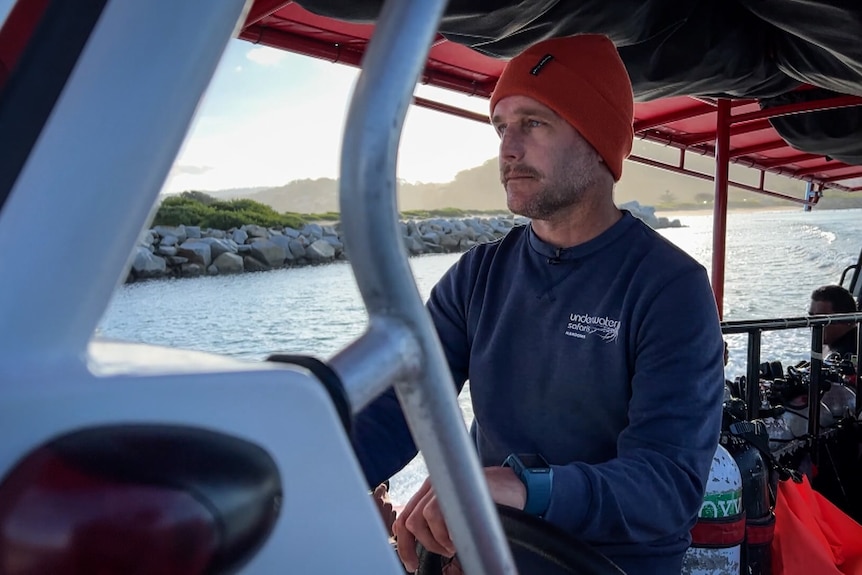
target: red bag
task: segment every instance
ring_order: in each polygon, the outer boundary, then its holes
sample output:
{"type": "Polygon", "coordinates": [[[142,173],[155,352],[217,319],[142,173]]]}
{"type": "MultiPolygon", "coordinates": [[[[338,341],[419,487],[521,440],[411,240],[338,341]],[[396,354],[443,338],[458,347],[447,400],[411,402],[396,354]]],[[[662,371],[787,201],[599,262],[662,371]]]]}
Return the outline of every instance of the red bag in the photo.
{"type": "Polygon", "coordinates": [[[862,527],[812,488],[804,475],[800,484],[790,480],[779,481],[775,512],[775,527],[772,545],[773,566],[775,575],[862,575],[862,527]]]}

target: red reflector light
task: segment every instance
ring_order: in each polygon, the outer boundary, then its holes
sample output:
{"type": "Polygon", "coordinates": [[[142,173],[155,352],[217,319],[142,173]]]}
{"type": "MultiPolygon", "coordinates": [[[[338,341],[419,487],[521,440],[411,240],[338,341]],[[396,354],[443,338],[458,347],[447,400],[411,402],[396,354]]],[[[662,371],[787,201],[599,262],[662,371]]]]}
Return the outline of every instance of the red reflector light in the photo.
{"type": "Polygon", "coordinates": [[[192,575],[203,573],[211,558],[217,539],[213,517],[203,505],[187,493],[160,486],[124,484],[87,474],[71,467],[47,449],[42,448],[30,456],[7,477],[0,492],[0,572],[9,575],[107,575],[130,574],[192,575]]]}
{"type": "Polygon", "coordinates": [[[104,426],[68,434],[32,451],[11,469],[0,483],[0,575],[191,575],[233,572],[252,557],[270,533],[280,511],[281,480],[273,459],[259,446],[235,437],[189,426],[104,426]]]}

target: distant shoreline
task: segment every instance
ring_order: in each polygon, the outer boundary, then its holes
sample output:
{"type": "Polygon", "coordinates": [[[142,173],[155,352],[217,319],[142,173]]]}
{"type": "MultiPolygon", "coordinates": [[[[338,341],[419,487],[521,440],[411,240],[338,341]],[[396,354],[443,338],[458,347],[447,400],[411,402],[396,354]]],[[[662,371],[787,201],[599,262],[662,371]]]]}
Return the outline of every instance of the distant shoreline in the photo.
{"type": "MultiPolygon", "coordinates": [[[[704,208],[702,209],[662,210],[656,209],[657,215],[669,218],[680,218],[690,216],[713,215],[713,208],[704,208]]],[[[728,209],[728,213],[743,213],[789,211],[802,211],[802,205],[790,205],[786,206],[761,206],[749,208],[732,208],[728,209]]]]}

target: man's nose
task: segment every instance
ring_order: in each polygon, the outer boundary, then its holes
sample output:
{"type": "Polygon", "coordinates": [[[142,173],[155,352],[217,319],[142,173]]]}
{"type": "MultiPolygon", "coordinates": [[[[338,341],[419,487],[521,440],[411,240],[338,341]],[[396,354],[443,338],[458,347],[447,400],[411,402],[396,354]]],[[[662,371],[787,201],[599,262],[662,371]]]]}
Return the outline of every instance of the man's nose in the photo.
{"type": "Polygon", "coordinates": [[[502,135],[500,143],[500,158],[513,159],[517,160],[523,158],[524,152],[524,139],[522,133],[514,127],[510,127],[502,135]]]}

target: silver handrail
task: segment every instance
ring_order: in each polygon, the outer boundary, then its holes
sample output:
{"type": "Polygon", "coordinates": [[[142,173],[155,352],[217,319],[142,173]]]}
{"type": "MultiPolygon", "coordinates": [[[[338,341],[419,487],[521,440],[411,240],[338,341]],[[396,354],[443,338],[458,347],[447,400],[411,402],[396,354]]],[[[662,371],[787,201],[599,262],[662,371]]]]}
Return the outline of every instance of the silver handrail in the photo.
{"type": "Polygon", "coordinates": [[[393,384],[416,443],[422,453],[460,559],[467,573],[492,575],[515,574],[516,569],[477,456],[469,438],[443,351],[414,281],[398,229],[395,188],[397,147],[407,110],[446,4],[445,0],[404,1],[392,0],[385,3],[366,54],[349,110],[341,157],[340,202],[345,246],[370,318],[366,333],[331,359],[331,365],[342,378],[355,413],[393,384]]]}

